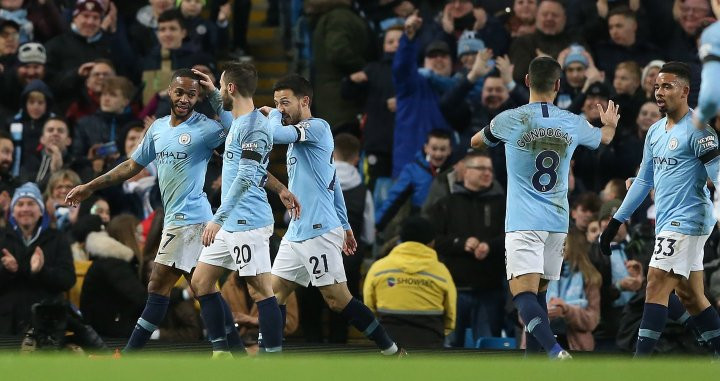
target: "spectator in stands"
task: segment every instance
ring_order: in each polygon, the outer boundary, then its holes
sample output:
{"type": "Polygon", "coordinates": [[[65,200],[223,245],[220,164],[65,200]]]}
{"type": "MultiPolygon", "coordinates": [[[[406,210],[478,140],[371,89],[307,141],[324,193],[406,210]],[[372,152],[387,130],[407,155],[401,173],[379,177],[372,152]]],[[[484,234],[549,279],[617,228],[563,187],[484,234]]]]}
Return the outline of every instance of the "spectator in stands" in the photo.
{"type": "Polygon", "coordinates": [[[53,116],[47,119],[43,127],[42,134],[36,149],[26,154],[21,168],[22,178],[36,183],[40,187],[44,189],[52,173],[64,169],[71,169],[77,173],[83,178],[89,180],[92,174],[89,170],[89,163],[82,157],[77,157],[71,154],[69,148],[72,141],[69,135],[69,128],[66,122],[60,117],[53,116]]]}
{"type": "MultiPolygon", "coordinates": [[[[460,160],[449,168],[441,172],[433,179],[427,196],[422,208],[422,215],[427,217],[431,208],[441,199],[450,194],[455,193],[459,188],[455,185],[462,185],[465,171],[465,160],[460,160]]],[[[474,151],[469,148],[466,154],[470,154],[474,151]]]]}
{"type": "Polygon", "coordinates": [[[627,136],[620,140],[613,142],[618,158],[618,163],[624,163],[621,167],[617,169],[616,174],[621,178],[633,177],[642,160],[642,148],[648,131],[651,125],[658,121],[662,116],[656,103],[653,99],[652,101],[646,101],[640,108],[635,121],[635,134],[627,136]]]}
{"type": "MultiPolygon", "coordinates": [[[[54,89],[66,89],[66,86],[75,83],[83,64],[91,62],[99,58],[110,59],[119,70],[120,74],[133,77],[136,72],[135,55],[129,48],[127,41],[122,33],[114,33],[102,30],[102,19],[107,10],[105,3],[99,0],[79,0],[75,6],[70,30],[51,39],[46,45],[48,61],[48,76],[54,89]]],[[[61,95],[72,95],[72,93],[60,90],[61,95]]]]}
{"type": "Polygon", "coordinates": [[[93,261],[85,276],[80,301],[80,308],[86,321],[103,337],[129,337],[144,306],[147,293],[140,276],[143,272],[140,266],[143,262],[137,238],[139,222],[134,216],[124,214],[113,218],[107,226],[107,231],[89,233],[85,248],[93,261]]]}
{"type": "Polygon", "coordinates": [[[202,12],[207,0],[180,0],[175,2],[185,19],[186,25],[188,31],[187,38],[187,42],[191,49],[208,53],[215,54],[219,53],[221,47],[227,47],[229,38],[228,27],[229,25],[228,16],[229,7],[220,8],[216,21],[208,20],[202,16],[202,12]]]}
{"type": "Polygon", "coordinates": [[[434,222],[437,232],[436,248],[443,262],[449,268],[458,291],[456,329],[450,339],[450,346],[463,347],[466,329],[472,329],[474,339],[481,337],[499,337],[503,322],[506,291],[504,271],[504,240],[505,194],[500,184],[494,181],[492,160],[488,154],[483,152],[472,152],[463,159],[465,171],[462,185],[454,185],[455,191],[439,201],[429,210],[428,214],[434,222]]]}
{"type": "Polygon", "coordinates": [[[505,19],[505,26],[512,38],[535,33],[535,20],[537,9],[537,0],[513,0],[512,10],[505,19]]]}
{"type": "Polygon", "coordinates": [[[568,109],[572,104],[574,99],[580,95],[588,79],[588,74],[592,74],[593,70],[597,71],[592,58],[585,48],[578,44],[574,44],[559,53],[558,60],[562,65],[564,73],[561,83],[561,87],[557,97],[555,103],[559,108],[568,109]]]}
{"type": "Polygon", "coordinates": [[[19,171],[27,156],[32,155],[40,143],[40,138],[42,134],[43,125],[48,118],[55,115],[50,111],[53,105],[53,95],[50,90],[44,82],[40,80],[34,80],[25,87],[21,95],[21,103],[22,107],[16,115],[9,121],[11,132],[15,129],[16,135],[12,135],[15,142],[16,156],[16,160],[14,163],[13,173],[19,176],[19,171]]]}
{"type": "Polygon", "coordinates": [[[32,42],[24,44],[19,48],[17,56],[17,65],[9,67],[5,66],[5,74],[2,80],[3,86],[0,98],[3,105],[11,110],[16,110],[20,108],[21,92],[30,82],[37,79],[42,81],[45,77],[46,54],[45,49],[41,44],[32,42]]]}
{"type": "MultiPolygon", "coordinates": [[[[8,71],[17,64],[17,56],[19,45],[19,25],[14,21],[10,20],[0,19],[0,63],[3,67],[4,71],[8,71]]],[[[0,14],[2,14],[1,9],[0,14]]]]}
{"type": "Polygon", "coordinates": [[[103,82],[100,94],[100,109],[93,114],[80,119],[75,127],[72,152],[77,157],[87,157],[90,161],[98,157],[103,158],[110,154],[119,152],[118,148],[124,144],[119,139],[124,132],[120,129],[135,118],[130,107],[130,101],[135,93],[135,88],[129,80],[120,76],[106,78],[103,82]],[[115,143],[114,153],[108,148],[98,153],[99,146],[108,143],[115,143]]]}
{"type": "Polygon", "coordinates": [[[655,102],[655,91],[654,87],[656,78],[659,72],[661,67],[665,64],[665,61],[659,60],[654,60],[650,62],[643,68],[641,78],[641,86],[645,96],[645,100],[648,101],[655,102]]]}
{"type": "Polygon", "coordinates": [[[417,152],[414,161],[405,165],[391,188],[387,199],[377,208],[375,218],[378,231],[383,231],[387,225],[409,198],[411,205],[411,215],[419,212],[427,196],[433,178],[446,167],[448,159],[452,152],[450,136],[445,130],[433,130],[428,135],[422,152],[417,152]]]}
{"type": "MultiPolygon", "coordinates": [[[[612,350],[617,348],[615,342],[623,309],[643,286],[645,280],[642,263],[648,263],[650,253],[644,253],[640,244],[630,243],[627,223],[623,223],[611,245],[612,255],[608,257],[600,253],[598,240],[593,241],[590,251],[590,259],[602,276],[601,295],[601,322],[594,334],[599,348],[605,350],[612,350]]],[[[621,200],[615,199],[603,204],[599,214],[600,227],[603,231],[610,219],[621,204],[621,200]]]]}
{"type": "Polygon", "coordinates": [[[363,131],[363,148],[365,159],[363,165],[367,167],[367,183],[370,190],[374,191],[379,178],[381,187],[375,195],[382,191],[387,192],[392,174],[392,152],[396,105],[395,91],[392,80],[392,64],[403,30],[401,25],[386,30],[383,39],[383,55],[381,59],[370,63],[361,70],[352,74],[342,81],[342,94],[344,98],[353,99],[364,102],[365,121],[363,131]]]}
{"type": "Polygon", "coordinates": [[[171,0],[148,0],[149,5],[144,6],[137,11],[134,23],[129,28],[128,32],[132,47],[139,57],[143,57],[150,53],[151,50],[158,45],[158,39],[156,36],[156,31],[158,27],[158,19],[163,12],[173,9],[175,5],[175,1],[171,0]]]}
{"type": "Polygon", "coordinates": [[[45,209],[50,218],[50,224],[59,230],[68,227],[72,221],[76,218],[78,212],[78,208],[70,208],[66,205],[65,200],[67,193],[76,186],[82,183],[77,173],[68,169],[62,169],[52,173],[49,179],[43,195],[45,200],[45,209]]]}
{"type": "MultiPolygon", "coordinates": [[[[429,132],[434,129],[448,129],[447,124],[440,110],[438,103],[438,96],[431,86],[429,79],[419,73],[417,65],[418,43],[415,38],[423,23],[422,19],[413,14],[405,22],[405,33],[401,38],[393,63],[393,82],[396,92],[396,106],[394,140],[392,153],[393,179],[398,176],[405,165],[412,162],[417,153],[422,147],[429,132]]],[[[449,77],[452,70],[449,46],[443,41],[434,41],[425,50],[424,67],[426,75],[431,73],[440,77],[449,77]]]]}
{"type": "Polygon", "coordinates": [[[487,47],[492,50],[495,55],[503,55],[507,53],[510,43],[510,36],[501,22],[487,12],[481,1],[460,0],[449,0],[442,15],[442,24],[444,31],[452,36],[452,40],[456,41],[460,39],[463,34],[470,33],[476,38],[486,42],[487,47]],[[458,17],[467,7],[469,3],[471,12],[458,17]]]}
{"type": "Polygon", "coordinates": [[[615,69],[618,64],[625,61],[633,61],[642,66],[646,65],[648,62],[661,56],[660,51],[653,45],[646,40],[637,38],[637,31],[638,25],[636,15],[630,8],[623,6],[612,8],[607,21],[610,37],[610,41],[597,44],[594,49],[598,64],[598,68],[606,73],[607,80],[612,82],[614,75],[615,69]]]}
{"type": "Polygon", "coordinates": [[[568,234],[563,252],[564,259],[559,280],[549,282],[547,292],[547,299],[548,315],[555,334],[566,337],[570,349],[577,351],[593,351],[595,346],[594,338],[592,333],[599,323],[600,317],[600,286],[602,282],[601,276],[590,261],[588,257],[589,245],[584,234],[575,233],[568,234]]]}
{"type": "Polygon", "coordinates": [[[624,110],[623,115],[626,119],[618,124],[617,135],[619,140],[636,133],[636,129],[635,121],[641,107],[645,100],[645,95],[640,87],[641,81],[641,68],[633,61],[627,61],[619,63],[615,70],[615,77],[612,82],[615,91],[615,95],[611,99],[620,107],[624,110]]]}
{"type": "Polygon", "coordinates": [[[13,21],[18,26],[17,30],[19,33],[19,42],[22,43],[30,42],[34,40],[33,34],[34,30],[33,22],[28,19],[27,10],[23,9],[23,0],[2,0],[0,3],[0,19],[13,21]]]}
{"type": "MultiPolygon", "coordinates": [[[[607,183],[603,189],[600,193],[600,198],[603,203],[606,203],[613,200],[618,200],[622,201],[627,193],[627,188],[624,179],[619,178],[615,178],[607,182],[607,183]]],[[[601,215],[602,213],[602,206],[601,208],[601,215]]]]}
{"type": "Polygon", "coordinates": [[[528,70],[530,61],[537,56],[542,54],[557,57],[560,52],[574,42],[578,42],[578,34],[573,34],[566,30],[566,17],[564,5],[560,0],[542,0],[537,8],[536,21],[536,31],[531,34],[520,36],[512,42],[509,53],[510,59],[514,66],[513,77],[517,83],[524,83],[524,77],[528,70]]]}
{"type": "Polygon", "coordinates": [[[644,7],[650,20],[650,38],[654,40],[655,45],[662,47],[663,58],[667,61],[699,62],[696,40],[702,27],[711,21],[711,10],[708,0],[674,0],[673,2],[667,1],[649,3],[644,7]]]}
{"type": "Polygon", "coordinates": [[[89,255],[86,249],[86,242],[87,238],[90,233],[103,231],[104,227],[103,223],[100,217],[96,215],[83,215],[78,217],[78,220],[73,225],[71,229],[71,235],[74,242],[72,243],[71,248],[74,261],[89,261],[89,255]]]}
{"type": "Polygon", "coordinates": [[[576,230],[585,233],[588,227],[588,225],[592,220],[600,209],[601,203],[600,199],[597,194],[591,192],[587,192],[579,196],[578,199],[573,202],[571,209],[570,215],[572,219],[570,230],[576,230]]]}
{"type": "MultiPolygon", "coordinates": [[[[472,30],[476,23],[476,18],[474,14],[474,4],[472,0],[447,0],[441,15],[441,24],[444,32],[452,36],[452,39],[456,41],[465,30],[472,30]]],[[[479,7],[484,15],[487,19],[487,13],[479,7]]]]}
{"type": "Polygon", "coordinates": [[[3,217],[7,214],[10,199],[14,191],[20,184],[19,179],[12,175],[12,171],[14,159],[14,145],[12,136],[5,130],[0,130],[0,206],[3,217]]]}
{"type": "Polygon", "coordinates": [[[8,227],[2,231],[1,240],[2,254],[0,272],[0,335],[20,335],[31,322],[31,306],[41,300],[61,298],[63,293],[69,290],[75,282],[75,275],[70,245],[65,236],[49,226],[49,220],[40,191],[34,183],[27,183],[16,189],[11,204],[11,215],[8,227]]]}
{"type": "MultiPolygon", "coordinates": [[[[465,32],[458,41],[457,52],[457,59],[462,65],[455,73],[452,78],[456,81],[465,82],[469,82],[473,84],[466,96],[466,102],[470,103],[479,100],[483,86],[483,78],[492,70],[493,65],[490,61],[494,52],[490,49],[486,49],[483,40],[476,38],[474,32],[465,32]],[[469,75],[475,66],[476,68],[474,75],[469,75]],[[478,62],[477,66],[474,64],[478,62]]],[[[449,115],[445,118],[450,120],[449,115]]]]}
{"type": "Polygon", "coordinates": [[[308,1],[308,6],[312,7],[313,11],[312,16],[317,22],[312,35],[312,49],[313,57],[315,98],[313,104],[319,117],[324,118],[330,125],[334,134],[341,132],[349,132],[359,136],[358,115],[361,111],[360,105],[356,102],[345,101],[341,96],[341,82],[343,78],[364,68],[373,55],[374,44],[366,22],[352,8],[350,0],[308,1]]]}
{"type": "Polygon", "coordinates": [[[104,81],[108,78],[116,75],[115,69],[111,61],[103,58],[99,58],[90,62],[83,63],[78,70],[77,76],[73,79],[74,83],[67,84],[72,90],[73,95],[64,103],[70,103],[67,105],[66,118],[70,125],[74,126],[77,121],[83,117],[93,114],[100,108],[100,97],[104,81]]]}
{"type": "Polygon", "coordinates": [[[456,290],[450,273],[445,265],[438,261],[437,253],[433,248],[436,233],[432,223],[421,217],[410,217],[403,222],[400,237],[401,243],[390,252],[387,257],[377,260],[370,268],[364,283],[363,291],[364,303],[377,315],[379,320],[397,342],[404,347],[428,347],[441,348],[446,335],[455,328],[456,312],[456,290]]]}

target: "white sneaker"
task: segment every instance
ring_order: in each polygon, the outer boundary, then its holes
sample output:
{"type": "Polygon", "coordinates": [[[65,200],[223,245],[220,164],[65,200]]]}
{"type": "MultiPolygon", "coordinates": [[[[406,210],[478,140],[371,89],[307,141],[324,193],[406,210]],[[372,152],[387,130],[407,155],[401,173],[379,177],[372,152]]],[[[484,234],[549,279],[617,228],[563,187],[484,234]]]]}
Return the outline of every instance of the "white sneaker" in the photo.
{"type": "Polygon", "coordinates": [[[572,357],[568,351],[564,350],[561,350],[554,359],[562,361],[567,360],[571,360],[572,358],[572,357]]]}

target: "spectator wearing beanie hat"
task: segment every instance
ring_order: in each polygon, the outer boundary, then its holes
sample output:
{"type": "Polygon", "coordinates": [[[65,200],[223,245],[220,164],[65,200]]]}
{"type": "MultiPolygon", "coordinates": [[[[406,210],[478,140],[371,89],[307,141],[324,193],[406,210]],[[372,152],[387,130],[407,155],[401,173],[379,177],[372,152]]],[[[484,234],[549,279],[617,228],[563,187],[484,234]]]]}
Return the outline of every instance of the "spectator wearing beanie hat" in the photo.
{"type": "Polygon", "coordinates": [[[561,87],[557,97],[555,103],[559,108],[566,109],[570,107],[574,99],[580,94],[587,80],[588,74],[592,74],[592,70],[596,71],[592,58],[582,45],[573,44],[559,53],[558,60],[562,66],[564,73],[561,82],[561,87]]]}
{"type": "Polygon", "coordinates": [[[0,282],[3,286],[0,290],[0,335],[18,335],[30,322],[32,305],[44,299],[61,297],[62,293],[70,289],[75,282],[75,275],[72,256],[69,243],[64,235],[49,227],[49,221],[40,191],[34,183],[26,183],[16,189],[11,204],[10,226],[0,232],[0,245],[2,252],[0,271],[0,282]]]}
{"type": "Polygon", "coordinates": [[[388,256],[377,261],[369,269],[363,288],[364,303],[375,312],[381,323],[397,341],[399,345],[410,347],[427,347],[442,348],[446,334],[453,330],[455,325],[456,295],[455,286],[449,271],[438,259],[434,248],[435,231],[431,222],[421,217],[409,217],[402,225],[400,236],[402,242],[391,251],[388,256]]]}
{"type": "Polygon", "coordinates": [[[2,85],[2,93],[0,93],[0,98],[3,105],[14,111],[18,110],[21,106],[20,101],[22,91],[32,80],[44,80],[46,71],[47,54],[43,45],[36,42],[30,42],[20,46],[17,52],[17,65],[5,69],[6,74],[1,81],[2,85]]]}

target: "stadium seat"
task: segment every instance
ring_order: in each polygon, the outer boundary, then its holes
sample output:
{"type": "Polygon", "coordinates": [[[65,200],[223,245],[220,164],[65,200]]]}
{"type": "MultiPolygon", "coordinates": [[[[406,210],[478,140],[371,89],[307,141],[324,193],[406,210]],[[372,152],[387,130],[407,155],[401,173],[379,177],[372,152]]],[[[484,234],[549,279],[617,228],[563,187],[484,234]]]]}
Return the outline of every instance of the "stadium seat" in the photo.
{"type": "Polygon", "coordinates": [[[80,299],[84,278],[89,268],[92,263],[92,261],[75,260],[74,263],[76,277],[76,281],[74,286],[68,292],[68,300],[74,305],[79,307],[80,299]]]}
{"type": "Polygon", "coordinates": [[[493,349],[508,350],[517,348],[517,344],[516,339],[512,338],[496,337],[482,337],[478,338],[475,344],[475,348],[480,349],[493,349]]]}

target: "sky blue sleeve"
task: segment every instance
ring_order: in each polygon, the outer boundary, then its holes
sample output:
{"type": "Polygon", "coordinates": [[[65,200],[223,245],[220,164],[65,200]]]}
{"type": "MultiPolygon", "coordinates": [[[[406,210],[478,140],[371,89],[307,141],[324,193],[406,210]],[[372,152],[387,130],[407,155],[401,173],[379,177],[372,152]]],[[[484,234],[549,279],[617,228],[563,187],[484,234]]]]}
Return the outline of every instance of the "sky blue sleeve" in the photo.
{"type": "Polygon", "coordinates": [[[268,116],[268,124],[269,128],[272,132],[274,144],[289,144],[299,142],[301,137],[300,132],[295,126],[284,126],[282,123],[282,114],[277,109],[273,109],[268,116]]]}
{"type": "Polygon", "coordinates": [[[716,189],[720,189],[718,186],[718,168],[720,168],[719,161],[720,151],[718,148],[718,138],[715,132],[707,125],[703,130],[694,129],[691,138],[690,144],[696,156],[705,166],[708,176],[714,184],[716,189]]]}
{"type": "Polygon", "coordinates": [[[593,126],[583,117],[578,117],[579,121],[579,125],[577,129],[578,137],[578,144],[587,147],[591,149],[597,149],[601,143],[602,133],[601,129],[593,126]]]}
{"type": "Polygon", "coordinates": [[[209,94],[208,99],[209,103],[220,119],[220,123],[226,132],[230,129],[231,126],[234,119],[232,113],[223,109],[222,102],[222,98],[219,90],[215,89],[213,93],[209,94]]]}
{"type": "Polygon", "coordinates": [[[627,221],[634,212],[645,199],[650,191],[653,187],[654,183],[653,159],[649,144],[650,140],[650,133],[648,133],[645,142],[643,157],[637,177],[634,180],[627,194],[620,207],[615,214],[614,218],[622,222],[627,221]]]}
{"type": "Polygon", "coordinates": [[[711,61],[704,64],[701,75],[702,77],[699,94],[697,109],[698,118],[702,123],[706,123],[711,119],[717,115],[720,110],[720,87],[717,82],[720,82],[720,62],[715,62],[711,61]]]}
{"type": "Polygon", "coordinates": [[[501,113],[492,119],[488,127],[484,128],[483,138],[488,146],[494,146],[502,142],[507,142],[511,137],[515,127],[512,122],[512,118],[509,117],[509,110],[501,113]]]}
{"type": "Polygon", "coordinates": [[[248,190],[253,186],[258,185],[263,180],[256,177],[263,172],[260,170],[263,153],[267,151],[269,146],[267,134],[257,131],[251,133],[241,142],[242,150],[242,155],[239,162],[238,171],[228,191],[222,200],[221,205],[214,215],[212,221],[222,226],[230,213],[248,190]]]}
{"type": "Polygon", "coordinates": [[[203,139],[207,147],[212,150],[223,144],[227,135],[227,130],[215,120],[208,119],[209,127],[208,125],[207,130],[203,131],[203,139]]]}
{"type": "Polygon", "coordinates": [[[346,204],[345,206],[344,196],[339,181],[337,181],[336,173],[333,180],[334,184],[334,204],[338,218],[339,218],[343,228],[343,230],[349,230],[351,229],[347,215],[346,204]]]}
{"type": "Polygon", "coordinates": [[[136,150],[131,154],[131,159],[144,167],[148,166],[155,158],[155,148],[153,138],[153,131],[154,123],[146,132],[140,144],[136,150]]]}

